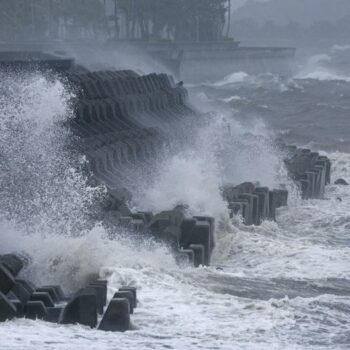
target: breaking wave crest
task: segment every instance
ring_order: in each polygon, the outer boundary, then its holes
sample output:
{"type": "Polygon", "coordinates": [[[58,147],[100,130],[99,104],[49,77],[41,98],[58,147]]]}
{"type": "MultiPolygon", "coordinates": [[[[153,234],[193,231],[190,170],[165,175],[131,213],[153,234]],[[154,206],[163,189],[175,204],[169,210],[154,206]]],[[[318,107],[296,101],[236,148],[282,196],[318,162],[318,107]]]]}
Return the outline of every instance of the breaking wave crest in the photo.
{"type": "Polygon", "coordinates": [[[320,54],[310,57],[305,65],[303,65],[294,77],[294,79],[301,80],[307,80],[330,81],[337,81],[350,82],[350,77],[347,72],[340,70],[337,64],[338,57],[342,52],[346,50],[344,46],[344,50],[334,48],[328,53],[320,54]]]}
{"type": "MultiPolygon", "coordinates": [[[[2,77],[6,87],[0,96],[1,130],[3,137],[0,143],[0,227],[3,237],[0,253],[18,251],[29,260],[24,274],[38,284],[61,283],[68,291],[78,288],[89,274],[99,272],[100,276],[109,280],[109,298],[120,285],[138,286],[140,305],[132,318],[139,330],[116,335],[90,330],[77,326],[67,327],[23,320],[5,323],[0,330],[0,335],[10,347],[22,349],[31,341],[41,349],[58,349],[65,343],[88,349],[114,349],[118,343],[121,349],[172,348],[272,349],[312,349],[321,348],[344,349],[348,348],[349,298],[331,294],[335,290],[330,278],[348,288],[350,276],[349,262],[350,187],[328,186],[325,200],[301,201],[293,185],[287,179],[281,155],[274,145],[274,134],[258,117],[245,123],[236,121],[234,112],[219,111],[194,131],[190,130],[190,142],[158,163],[152,173],[152,178],[138,184],[141,193],[134,193],[134,204],[143,209],[158,211],[180,204],[187,206],[192,214],[215,214],[217,221],[217,240],[212,261],[214,266],[195,269],[184,266],[179,268],[168,248],[150,239],[116,229],[110,234],[96,218],[94,204],[103,193],[103,188],[90,188],[82,170],[85,160],[70,147],[75,140],[64,125],[71,115],[71,94],[62,81],[37,74],[21,77],[2,77]],[[238,218],[230,221],[220,194],[220,186],[228,182],[237,183],[248,180],[272,187],[285,183],[291,192],[289,206],[278,211],[277,222],[266,221],[260,226],[244,226],[238,218]],[[331,284],[330,294],[318,296],[306,295],[324,281],[331,284]],[[287,289],[306,284],[303,298],[296,292],[297,298],[284,297],[287,289]]],[[[284,86],[295,86],[294,82],[285,84],[285,79],[269,74],[256,77],[237,74],[214,88],[230,89],[229,96],[237,96],[236,86],[248,81],[247,88],[272,87],[281,98],[284,86]]],[[[350,180],[350,155],[336,152],[328,155],[332,160],[334,177],[350,180]]],[[[265,104],[280,104],[287,107],[286,99],[270,99],[265,104]]],[[[318,57],[312,63],[323,64],[328,60],[318,57]]],[[[205,102],[209,103],[215,99],[208,92],[205,102]]],[[[249,90],[243,98],[252,99],[249,90]]],[[[270,97],[263,88],[264,99],[270,97]]]]}
{"type": "Polygon", "coordinates": [[[1,77],[3,92],[0,96],[0,127],[2,136],[0,146],[1,161],[0,166],[0,217],[21,226],[22,230],[29,232],[42,232],[60,234],[74,234],[83,229],[93,201],[96,196],[96,191],[86,186],[86,180],[80,170],[84,163],[84,158],[77,153],[72,146],[73,138],[69,131],[64,124],[71,118],[72,112],[70,105],[72,96],[65,87],[63,82],[54,77],[45,77],[38,73],[20,75],[16,74],[5,75],[1,77]]]}

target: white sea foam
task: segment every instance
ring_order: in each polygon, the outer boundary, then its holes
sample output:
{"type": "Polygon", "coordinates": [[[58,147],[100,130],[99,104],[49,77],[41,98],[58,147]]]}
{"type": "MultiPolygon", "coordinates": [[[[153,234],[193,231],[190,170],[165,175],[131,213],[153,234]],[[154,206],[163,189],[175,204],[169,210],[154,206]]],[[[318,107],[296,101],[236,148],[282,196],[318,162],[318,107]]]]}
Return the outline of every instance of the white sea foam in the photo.
{"type": "Polygon", "coordinates": [[[304,66],[300,68],[299,72],[293,77],[296,79],[305,80],[309,79],[321,81],[341,81],[350,82],[350,76],[338,71],[332,64],[334,59],[333,55],[323,54],[312,56],[304,66]]]}
{"type": "Polygon", "coordinates": [[[241,83],[246,81],[250,78],[249,74],[248,74],[244,72],[235,72],[225,77],[224,79],[214,83],[212,85],[216,87],[221,87],[227,85],[241,83]]]}
{"type": "Polygon", "coordinates": [[[349,51],[350,49],[350,45],[334,45],[331,49],[332,52],[347,51],[349,51]]]}
{"type": "Polygon", "coordinates": [[[341,75],[334,72],[329,71],[320,69],[315,71],[311,72],[300,73],[295,76],[296,79],[310,79],[322,81],[341,81],[350,82],[350,77],[341,75]]]}
{"type": "Polygon", "coordinates": [[[72,96],[64,86],[62,82],[55,78],[47,78],[38,73],[1,75],[3,92],[0,96],[0,110],[1,118],[0,122],[1,134],[0,148],[2,160],[0,164],[0,216],[22,225],[22,229],[31,232],[38,231],[48,233],[72,233],[84,227],[88,207],[94,202],[96,191],[87,187],[83,175],[76,170],[84,163],[84,158],[74,152],[74,148],[69,148],[71,136],[64,124],[71,116],[70,100],[72,96]]]}
{"type": "Polygon", "coordinates": [[[225,98],[219,99],[222,101],[228,103],[235,101],[239,101],[246,100],[245,98],[235,95],[227,98],[225,98]]]}
{"type": "MultiPolygon", "coordinates": [[[[99,270],[100,276],[109,280],[109,298],[118,287],[127,284],[137,286],[140,304],[132,318],[136,330],[121,334],[105,333],[79,326],[66,326],[27,320],[16,320],[4,323],[0,328],[0,349],[21,349],[32,348],[56,350],[74,347],[88,349],[162,349],[166,348],[179,349],[288,349],[348,349],[347,326],[350,322],[348,298],[331,295],[309,298],[259,300],[236,297],[230,294],[230,278],[234,277],[267,279],[278,277],[297,279],[319,279],[330,277],[350,279],[349,243],[348,232],[349,227],[350,187],[328,186],[325,200],[300,201],[292,184],[286,182],[292,192],[288,207],[279,211],[277,223],[265,221],[260,227],[245,227],[238,219],[232,224],[228,219],[224,203],[219,194],[219,187],[223,182],[258,181],[272,187],[287,180],[278,151],[273,148],[273,135],[259,119],[243,124],[236,121],[229,115],[219,113],[214,120],[194,134],[192,144],[170,157],[156,169],[154,181],[136,202],[148,209],[163,210],[180,203],[189,205],[193,213],[214,214],[217,218],[217,245],[214,252],[212,267],[196,269],[184,266],[178,267],[167,248],[151,241],[116,233],[114,239],[109,239],[101,225],[94,226],[82,237],[61,236],[42,231],[30,236],[11,222],[3,220],[0,229],[4,234],[4,243],[0,248],[0,252],[19,250],[33,257],[25,272],[38,283],[61,283],[66,286],[82,284],[84,275],[99,270]],[[215,270],[218,264],[224,270],[215,270]]],[[[329,155],[334,163],[334,178],[342,177],[350,181],[350,154],[334,153],[329,155]]],[[[61,196],[64,206],[70,198],[61,196]]],[[[75,198],[84,198],[78,190],[75,198]]]]}
{"type": "Polygon", "coordinates": [[[313,65],[325,62],[330,62],[332,60],[331,56],[330,56],[326,54],[318,54],[320,55],[315,55],[310,58],[308,62],[308,64],[313,65]]]}

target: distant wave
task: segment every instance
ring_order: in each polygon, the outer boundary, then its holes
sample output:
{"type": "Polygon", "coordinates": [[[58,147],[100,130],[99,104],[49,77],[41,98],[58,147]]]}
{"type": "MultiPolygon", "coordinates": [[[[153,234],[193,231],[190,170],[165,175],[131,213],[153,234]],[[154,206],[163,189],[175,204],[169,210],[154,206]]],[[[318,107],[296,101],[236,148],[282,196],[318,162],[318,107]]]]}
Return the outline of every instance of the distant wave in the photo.
{"type": "Polygon", "coordinates": [[[239,96],[235,95],[227,98],[221,98],[220,100],[226,103],[229,103],[235,101],[239,101],[246,100],[246,98],[243,98],[239,96]]]}
{"type": "Polygon", "coordinates": [[[295,79],[305,80],[309,79],[323,81],[341,81],[350,82],[350,77],[348,76],[343,76],[339,74],[324,70],[316,70],[316,71],[305,73],[300,73],[295,76],[295,79]]]}
{"type": "Polygon", "coordinates": [[[334,45],[331,50],[334,52],[337,51],[350,51],[350,45],[334,45]]]}
{"type": "Polygon", "coordinates": [[[318,54],[313,56],[309,59],[308,64],[316,64],[325,62],[329,62],[333,59],[327,54],[318,54]]]}
{"type": "Polygon", "coordinates": [[[250,76],[247,73],[243,72],[236,72],[227,76],[223,79],[219,81],[212,84],[214,86],[219,87],[232,84],[240,83],[244,82],[248,80],[250,76]]]}
{"type": "Polygon", "coordinates": [[[331,50],[331,54],[326,54],[326,53],[315,55],[309,58],[306,64],[293,78],[303,80],[311,79],[309,80],[328,81],[341,81],[350,82],[350,75],[342,73],[337,69],[336,60],[338,55],[336,55],[336,51],[344,50],[350,49],[350,45],[348,46],[339,46],[335,45],[331,50]]]}

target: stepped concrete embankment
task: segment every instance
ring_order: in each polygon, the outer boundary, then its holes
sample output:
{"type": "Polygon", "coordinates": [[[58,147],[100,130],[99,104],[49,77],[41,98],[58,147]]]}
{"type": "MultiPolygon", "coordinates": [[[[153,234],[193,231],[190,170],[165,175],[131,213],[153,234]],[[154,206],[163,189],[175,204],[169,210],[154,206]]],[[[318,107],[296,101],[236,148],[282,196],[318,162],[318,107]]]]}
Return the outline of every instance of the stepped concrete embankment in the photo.
{"type": "MultiPolygon", "coordinates": [[[[180,84],[176,84],[171,77],[163,74],[140,75],[132,71],[74,72],[70,71],[64,74],[75,93],[75,114],[68,124],[77,138],[77,144],[88,160],[90,176],[98,183],[105,185],[109,193],[108,211],[114,218],[114,223],[119,227],[155,237],[171,246],[179,260],[185,260],[195,266],[209,265],[215,244],[215,219],[209,216],[188,216],[184,207],[180,206],[158,213],[148,211],[134,212],[127,206],[135,181],[134,174],[139,167],[156,167],[158,157],[168,155],[175,151],[179,140],[180,126],[199,126],[204,118],[189,104],[187,90],[180,84]]],[[[0,321],[22,317],[66,324],[77,323],[107,331],[124,331],[130,329],[130,317],[137,305],[135,288],[126,286],[117,291],[107,307],[107,282],[94,277],[89,284],[72,295],[66,297],[59,286],[37,286],[29,281],[18,277],[25,263],[15,255],[0,256],[0,321]]],[[[272,189],[249,182],[222,186],[221,191],[231,216],[240,215],[246,225],[259,225],[265,220],[276,220],[276,209],[288,205],[288,191],[283,188],[272,189]]],[[[322,198],[331,179],[331,164],[329,159],[309,150],[279,143],[278,145],[285,156],[285,164],[291,178],[299,187],[304,199],[322,198]]]]}

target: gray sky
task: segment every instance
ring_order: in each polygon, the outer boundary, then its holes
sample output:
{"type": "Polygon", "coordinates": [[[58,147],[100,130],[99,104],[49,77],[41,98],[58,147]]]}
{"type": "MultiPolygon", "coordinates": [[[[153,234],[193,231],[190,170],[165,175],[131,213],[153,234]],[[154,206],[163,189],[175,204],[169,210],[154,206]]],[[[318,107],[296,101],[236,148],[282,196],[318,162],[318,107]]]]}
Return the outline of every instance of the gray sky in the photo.
{"type": "Polygon", "coordinates": [[[233,0],[232,2],[235,10],[234,15],[234,19],[238,20],[245,19],[252,19],[258,22],[273,21],[280,24],[286,24],[290,22],[297,22],[303,25],[309,25],[317,21],[327,21],[334,22],[350,15],[350,0],[253,0],[233,0]]]}
{"type": "MultiPolygon", "coordinates": [[[[233,0],[232,3],[233,8],[236,9],[242,6],[247,0],[233,0]]],[[[255,0],[259,2],[265,2],[270,0],[255,0]]]]}

